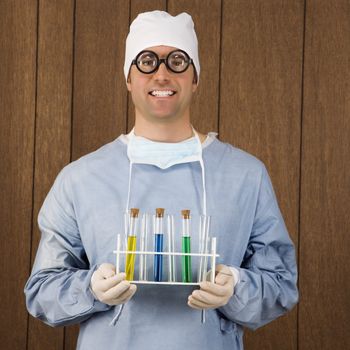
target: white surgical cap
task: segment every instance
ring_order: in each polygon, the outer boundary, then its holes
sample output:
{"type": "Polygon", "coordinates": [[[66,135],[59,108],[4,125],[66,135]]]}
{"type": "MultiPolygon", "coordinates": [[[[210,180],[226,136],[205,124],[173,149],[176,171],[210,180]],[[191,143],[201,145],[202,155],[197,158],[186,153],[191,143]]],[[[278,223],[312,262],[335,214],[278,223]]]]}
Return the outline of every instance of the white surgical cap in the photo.
{"type": "Polygon", "coordinates": [[[199,80],[200,67],[198,53],[198,42],[191,16],[186,13],[182,13],[176,16],[172,16],[166,12],[162,11],[153,11],[139,14],[135,20],[130,24],[130,31],[126,40],[126,44],[124,70],[125,78],[127,79],[132,60],[136,57],[139,52],[147,48],[161,45],[174,47],[185,51],[193,60],[197,75],[197,84],[199,80]]]}

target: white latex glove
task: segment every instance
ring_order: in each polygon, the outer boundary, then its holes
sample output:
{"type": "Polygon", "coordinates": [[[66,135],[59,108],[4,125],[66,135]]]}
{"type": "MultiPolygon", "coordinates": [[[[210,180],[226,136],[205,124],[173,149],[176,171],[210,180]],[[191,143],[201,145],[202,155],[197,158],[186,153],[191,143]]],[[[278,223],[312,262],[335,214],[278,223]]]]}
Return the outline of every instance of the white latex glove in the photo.
{"type": "Polygon", "coordinates": [[[94,272],[91,278],[90,287],[96,299],[106,304],[111,305],[117,305],[122,304],[126,302],[133,296],[137,289],[136,285],[132,284],[125,280],[127,274],[121,273],[116,274],[114,265],[108,263],[104,263],[94,272]]]}
{"type": "Polygon", "coordinates": [[[236,278],[229,267],[225,265],[216,265],[216,272],[215,283],[207,281],[200,283],[200,289],[192,292],[188,299],[188,305],[195,309],[214,309],[226,305],[232,296],[234,292],[234,288],[237,282],[236,278]]]}

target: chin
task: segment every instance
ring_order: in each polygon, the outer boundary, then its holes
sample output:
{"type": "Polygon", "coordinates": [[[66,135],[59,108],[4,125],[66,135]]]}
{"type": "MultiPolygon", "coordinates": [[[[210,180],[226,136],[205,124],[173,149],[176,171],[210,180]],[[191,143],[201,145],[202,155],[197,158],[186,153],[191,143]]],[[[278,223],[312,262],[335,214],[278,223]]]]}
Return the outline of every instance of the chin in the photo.
{"type": "Polygon", "coordinates": [[[171,113],[156,113],[151,116],[150,115],[150,119],[158,121],[170,121],[178,119],[176,115],[177,114],[171,113]]]}

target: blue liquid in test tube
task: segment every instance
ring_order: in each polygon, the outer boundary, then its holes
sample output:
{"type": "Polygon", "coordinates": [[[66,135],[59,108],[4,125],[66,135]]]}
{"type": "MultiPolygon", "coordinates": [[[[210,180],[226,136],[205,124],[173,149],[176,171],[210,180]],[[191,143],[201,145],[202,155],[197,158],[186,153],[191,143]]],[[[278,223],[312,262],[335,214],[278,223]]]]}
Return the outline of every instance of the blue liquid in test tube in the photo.
{"type": "MultiPolygon", "coordinates": [[[[154,242],[154,251],[157,252],[163,252],[163,225],[164,209],[162,208],[157,208],[156,211],[154,234],[155,239],[154,242]]],[[[154,257],[154,281],[158,282],[162,281],[163,261],[163,256],[159,254],[155,254],[154,257]]]]}
{"type": "MultiPolygon", "coordinates": [[[[163,260],[163,256],[161,255],[155,255],[154,258],[154,280],[157,281],[162,281],[162,276],[163,260]]],[[[155,234],[155,252],[162,252],[163,250],[163,234],[155,234]]]]}

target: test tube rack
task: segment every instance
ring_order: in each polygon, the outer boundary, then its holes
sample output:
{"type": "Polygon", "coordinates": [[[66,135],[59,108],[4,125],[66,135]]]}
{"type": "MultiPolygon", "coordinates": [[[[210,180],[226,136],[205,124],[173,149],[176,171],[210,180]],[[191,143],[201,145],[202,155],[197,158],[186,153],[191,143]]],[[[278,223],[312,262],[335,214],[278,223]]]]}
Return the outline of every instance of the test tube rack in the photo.
{"type": "MultiPolygon", "coordinates": [[[[181,285],[198,285],[209,278],[214,283],[215,275],[216,258],[220,256],[216,252],[216,237],[209,237],[210,225],[211,217],[202,215],[199,217],[198,242],[198,252],[187,251],[175,252],[175,228],[174,215],[166,215],[167,219],[166,224],[167,250],[155,251],[157,249],[147,250],[147,237],[149,237],[150,215],[145,213],[142,217],[139,239],[140,249],[136,249],[136,243],[130,245],[128,242],[129,232],[137,229],[135,221],[131,224],[129,213],[124,213],[124,240],[122,245],[122,234],[117,234],[117,249],[112,253],[116,254],[116,273],[121,272],[122,262],[124,259],[125,263],[124,267],[127,273],[127,278],[131,283],[140,284],[181,285]],[[160,272],[160,279],[158,272],[158,265],[153,265],[154,269],[157,273],[153,275],[153,279],[148,279],[150,272],[147,268],[147,261],[151,258],[152,255],[154,263],[161,261],[166,257],[167,267],[167,278],[163,279],[162,272],[160,272]],[[191,278],[185,277],[176,279],[176,269],[180,264],[175,263],[179,257],[182,261],[181,267],[186,266],[184,271],[190,271],[191,278]],[[197,282],[192,281],[192,271],[191,262],[192,257],[197,259],[198,267],[197,282]],[[134,279],[134,268],[136,259],[139,262],[138,279],[134,279]],[[207,275],[208,265],[211,272],[210,276],[207,275]],[[130,264],[132,264],[132,272],[130,272],[130,264]],[[162,257],[156,260],[157,255],[162,257]],[[185,264],[189,262],[190,268],[185,264]]],[[[153,219],[153,228],[156,226],[153,219]]],[[[187,214],[186,210],[183,214],[187,214]]]]}
{"type": "MultiPolygon", "coordinates": [[[[211,248],[211,253],[204,254],[198,253],[166,252],[142,251],[130,251],[120,250],[120,234],[117,240],[119,243],[119,247],[117,243],[117,249],[112,253],[116,254],[116,273],[122,272],[120,270],[120,254],[150,255],[177,256],[190,256],[210,259],[210,266],[211,274],[210,279],[213,283],[215,278],[215,274],[216,258],[220,256],[216,252],[216,237],[212,237],[211,248]]],[[[195,282],[189,282],[167,281],[161,281],[139,280],[134,280],[129,283],[142,284],[148,284],[171,285],[199,285],[201,281],[195,282]]],[[[204,280],[204,278],[201,279],[204,280]]]]}

